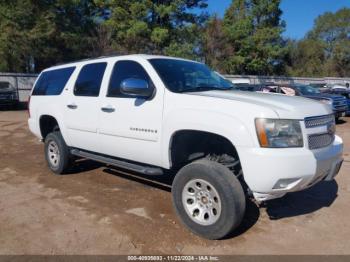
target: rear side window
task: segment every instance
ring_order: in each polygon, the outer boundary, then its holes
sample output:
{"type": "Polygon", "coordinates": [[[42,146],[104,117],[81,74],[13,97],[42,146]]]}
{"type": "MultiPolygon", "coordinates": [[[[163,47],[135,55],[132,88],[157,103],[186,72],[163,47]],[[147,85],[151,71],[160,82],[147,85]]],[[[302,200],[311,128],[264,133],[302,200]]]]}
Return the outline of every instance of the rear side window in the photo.
{"type": "Polygon", "coordinates": [[[107,96],[110,97],[128,97],[120,92],[120,88],[122,81],[123,81],[129,78],[133,78],[145,80],[150,88],[154,88],[153,82],[151,80],[149,76],[143,67],[138,63],[134,61],[124,60],[126,61],[118,61],[114,66],[112,74],[109,85],[107,96]]]}
{"type": "Polygon", "coordinates": [[[69,79],[75,69],[75,67],[69,67],[67,68],[47,71],[42,73],[39,78],[34,88],[32,95],[37,96],[41,96],[60,95],[65,86],[69,79]]]}
{"type": "Polygon", "coordinates": [[[79,96],[90,96],[95,97],[99,96],[99,95],[101,84],[107,63],[103,62],[104,63],[95,63],[86,65],[82,68],[76,81],[74,91],[74,95],[79,96]]]}

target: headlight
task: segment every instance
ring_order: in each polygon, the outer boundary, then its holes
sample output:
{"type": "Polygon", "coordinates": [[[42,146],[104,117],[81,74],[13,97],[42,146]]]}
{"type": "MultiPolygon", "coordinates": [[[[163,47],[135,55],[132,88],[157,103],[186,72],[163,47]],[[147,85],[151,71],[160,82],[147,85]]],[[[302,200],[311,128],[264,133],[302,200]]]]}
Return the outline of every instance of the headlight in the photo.
{"type": "Polygon", "coordinates": [[[319,101],[325,104],[332,105],[332,100],[328,99],[323,99],[319,100],[319,101]]]}
{"type": "Polygon", "coordinates": [[[301,129],[300,124],[298,120],[292,120],[270,119],[256,119],[255,122],[257,134],[261,147],[272,148],[300,147],[303,147],[303,141],[301,129]]]}

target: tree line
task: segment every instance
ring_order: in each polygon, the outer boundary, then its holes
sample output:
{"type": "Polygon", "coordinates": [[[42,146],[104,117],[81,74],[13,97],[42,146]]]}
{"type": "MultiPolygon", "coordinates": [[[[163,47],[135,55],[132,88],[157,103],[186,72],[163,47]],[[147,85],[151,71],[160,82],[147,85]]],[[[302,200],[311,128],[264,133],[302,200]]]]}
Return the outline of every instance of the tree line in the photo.
{"type": "Polygon", "coordinates": [[[350,8],[344,8],[334,13],[328,12],[315,19],[314,27],[300,41],[282,37],[287,24],[281,18],[280,0],[234,0],[225,13],[223,18],[207,14],[207,0],[0,0],[0,71],[15,72],[38,72],[49,66],[74,60],[106,55],[138,53],[159,54],[188,58],[202,61],[221,73],[237,74],[312,76],[337,76],[342,77],[350,75],[350,8]]]}

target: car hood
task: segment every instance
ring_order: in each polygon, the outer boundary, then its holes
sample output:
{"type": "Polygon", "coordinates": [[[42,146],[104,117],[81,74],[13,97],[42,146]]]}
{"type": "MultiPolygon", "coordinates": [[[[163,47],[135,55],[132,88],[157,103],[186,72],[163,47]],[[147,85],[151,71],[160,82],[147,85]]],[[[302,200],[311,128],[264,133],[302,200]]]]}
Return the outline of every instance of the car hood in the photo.
{"type": "Polygon", "coordinates": [[[212,97],[215,98],[236,101],[253,104],[269,108],[275,111],[277,115],[281,118],[296,119],[304,119],[305,117],[325,115],[328,114],[332,114],[332,110],[330,106],[323,103],[319,102],[309,99],[301,97],[293,97],[280,94],[276,94],[256,92],[251,92],[231,90],[212,90],[214,91],[196,92],[186,93],[188,94],[198,96],[212,97]]]}

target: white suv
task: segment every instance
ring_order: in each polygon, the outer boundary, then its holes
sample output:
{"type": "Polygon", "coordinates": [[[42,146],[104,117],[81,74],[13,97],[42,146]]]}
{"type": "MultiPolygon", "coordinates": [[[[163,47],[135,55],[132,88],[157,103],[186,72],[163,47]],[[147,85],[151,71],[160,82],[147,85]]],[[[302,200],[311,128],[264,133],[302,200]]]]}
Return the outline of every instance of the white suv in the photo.
{"type": "Polygon", "coordinates": [[[341,167],[343,146],[341,138],[335,135],[335,123],[331,108],[321,103],[300,97],[291,97],[275,94],[244,92],[233,90],[233,85],[201,63],[182,59],[159,56],[141,55],[107,57],[82,61],[53,67],[43,71],[36,82],[31,95],[29,126],[31,131],[45,142],[45,154],[49,168],[57,174],[66,172],[75,156],[91,159],[148,175],[162,175],[166,169],[175,175],[172,187],[173,202],[178,215],[185,225],[194,232],[209,239],[220,239],[239,226],[245,213],[246,195],[251,196],[260,201],[281,197],[287,193],[305,189],[320,181],[333,179],[341,167]]]}

